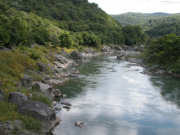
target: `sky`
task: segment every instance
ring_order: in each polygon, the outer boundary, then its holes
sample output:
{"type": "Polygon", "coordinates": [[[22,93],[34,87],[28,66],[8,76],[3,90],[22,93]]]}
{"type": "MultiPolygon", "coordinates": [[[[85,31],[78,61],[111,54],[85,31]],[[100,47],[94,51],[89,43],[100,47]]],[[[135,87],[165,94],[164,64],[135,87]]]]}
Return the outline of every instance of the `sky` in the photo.
{"type": "Polygon", "coordinates": [[[180,0],[87,0],[91,3],[93,2],[98,4],[100,8],[106,12],[106,13],[111,14],[120,14],[128,12],[133,12],[150,13],[158,12],[173,13],[180,13],[180,0]]]}

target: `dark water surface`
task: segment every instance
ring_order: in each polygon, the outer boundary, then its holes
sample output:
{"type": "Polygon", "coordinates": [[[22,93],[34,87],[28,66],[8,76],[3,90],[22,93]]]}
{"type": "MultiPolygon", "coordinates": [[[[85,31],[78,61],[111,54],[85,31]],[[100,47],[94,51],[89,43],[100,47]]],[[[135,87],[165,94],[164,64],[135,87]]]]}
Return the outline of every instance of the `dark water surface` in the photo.
{"type": "Polygon", "coordinates": [[[178,78],[167,76],[153,76],[145,75],[140,73],[144,68],[136,66],[129,68],[124,67],[128,64],[128,62],[115,60],[117,56],[113,55],[100,56],[94,57],[90,63],[86,63],[79,65],[76,67],[81,73],[78,78],[72,78],[71,81],[62,86],[58,86],[62,93],[68,94],[68,97],[59,101],[59,106],[61,102],[69,102],[72,104],[72,108],[68,112],[64,108],[59,112],[56,113],[62,118],[62,122],[58,126],[54,128],[52,132],[57,135],[180,135],[180,79],[178,78]],[[82,128],[73,126],[76,121],[83,121],[85,122],[82,128]]]}

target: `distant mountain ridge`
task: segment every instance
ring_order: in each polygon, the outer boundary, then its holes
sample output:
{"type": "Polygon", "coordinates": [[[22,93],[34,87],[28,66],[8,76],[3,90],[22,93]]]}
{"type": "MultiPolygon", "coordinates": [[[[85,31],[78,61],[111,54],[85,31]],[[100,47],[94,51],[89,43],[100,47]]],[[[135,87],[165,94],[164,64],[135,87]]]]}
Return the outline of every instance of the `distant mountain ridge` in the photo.
{"type": "Polygon", "coordinates": [[[125,13],[117,15],[111,15],[113,18],[119,22],[124,26],[129,24],[130,25],[138,25],[138,24],[140,25],[147,22],[151,19],[156,19],[169,16],[173,15],[177,15],[175,14],[166,13],[162,12],[148,13],[143,13],[127,12],[129,13],[125,13]]]}

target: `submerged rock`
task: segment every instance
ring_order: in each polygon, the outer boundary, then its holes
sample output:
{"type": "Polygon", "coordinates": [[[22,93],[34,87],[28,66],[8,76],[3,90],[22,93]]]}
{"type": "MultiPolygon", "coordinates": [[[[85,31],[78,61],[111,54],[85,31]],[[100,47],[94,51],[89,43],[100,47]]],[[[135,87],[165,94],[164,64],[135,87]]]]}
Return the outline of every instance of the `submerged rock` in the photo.
{"type": "Polygon", "coordinates": [[[82,126],[84,123],[84,121],[78,121],[73,125],[77,126],[82,127],[82,126]]]}
{"type": "Polygon", "coordinates": [[[72,105],[68,102],[62,102],[61,104],[68,106],[70,106],[72,105]]]}
{"type": "Polygon", "coordinates": [[[55,102],[54,100],[52,103],[52,106],[56,106],[57,104],[56,100],[55,102]]]}
{"type": "Polygon", "coordinates": [[[63,98],[66,98],[67,96],[67,94],[63,94],[63,98]]]}
{"type": "Polygon", "coordinates": [[[72,108],[69,106],[63,106],[63,108],[68,109],[68,110],[72,108]]]}
{"type": "Polygon", "coordinates": [[[58,97],[62,95],[60,90],[58,89],[53,89],[51,92],[53,93],[55,97],[58,97]]]}

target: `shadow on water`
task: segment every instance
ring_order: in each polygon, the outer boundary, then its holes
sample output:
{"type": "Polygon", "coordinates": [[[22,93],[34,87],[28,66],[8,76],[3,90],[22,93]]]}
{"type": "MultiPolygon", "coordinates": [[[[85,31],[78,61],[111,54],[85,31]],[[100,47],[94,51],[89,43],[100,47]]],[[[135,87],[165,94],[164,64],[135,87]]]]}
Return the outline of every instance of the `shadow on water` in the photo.
{"type": "Polygon", "coordinates": [[[180,107],[180,79],[179,77],[165,76],[152,76],[150,79],[150,80],[153,84],[155,86],[159,88],[160,88],[161,91],[160,92],[163,98],[167,101],[169,101],[177,105],[179,109],[180,107]]]}

